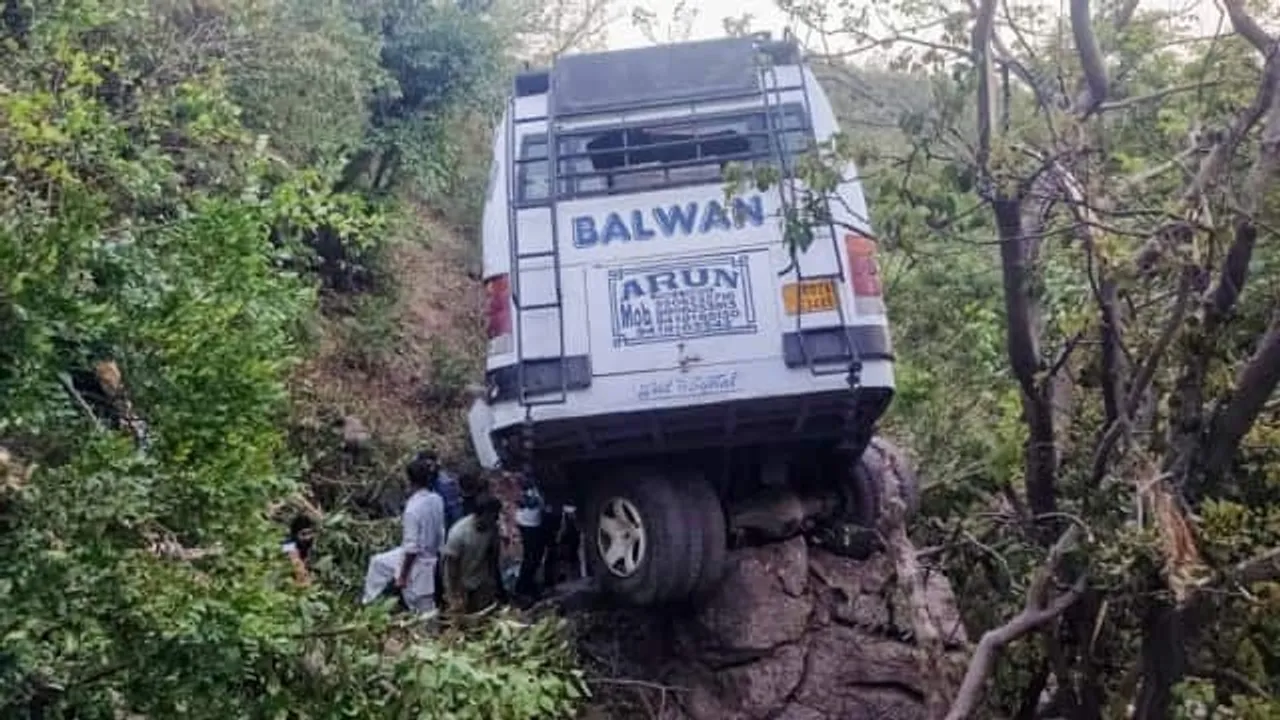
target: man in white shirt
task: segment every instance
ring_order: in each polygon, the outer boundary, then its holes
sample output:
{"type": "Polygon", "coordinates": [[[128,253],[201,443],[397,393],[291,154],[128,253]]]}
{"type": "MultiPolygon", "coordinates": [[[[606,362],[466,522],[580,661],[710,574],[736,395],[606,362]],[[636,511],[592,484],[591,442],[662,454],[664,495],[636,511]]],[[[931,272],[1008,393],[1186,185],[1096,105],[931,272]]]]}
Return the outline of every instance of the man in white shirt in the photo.
{"type": "Polygon", "coordinates": [[[426,613],[435,609],[435,569],[445,537],[445,516],[443,498],[434,490],[440,466],[433,453],[425,452],[419,454],[407,468],[407,476],[412,494],[406,504],[402,520],[402,546],[373,556],[366,577],[363,601],[367,605],[382,596],[393,579],[404,603],[411,612],[426,613]]]}

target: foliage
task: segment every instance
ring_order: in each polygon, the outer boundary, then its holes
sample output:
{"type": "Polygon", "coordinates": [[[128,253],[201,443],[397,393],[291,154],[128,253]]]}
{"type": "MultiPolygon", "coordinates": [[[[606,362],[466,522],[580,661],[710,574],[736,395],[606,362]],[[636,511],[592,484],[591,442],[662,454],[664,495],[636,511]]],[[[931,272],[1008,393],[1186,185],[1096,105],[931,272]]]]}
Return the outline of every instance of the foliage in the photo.
{"type": "Polygon", "coordinates": [[[470,363],[439,341],[432,343],[429,352],[429,359],[432,372],[429,386],[424,391],[427,403],[453,407],[459,406],[465,395],[469,379],[475,375],[470,363]]]}
{"type": "Polygon", "coordinates": [[[618,0],[509,0],[500,4],[499,14],[508,18],[506,22],[518,37],[518,54],[535,66],[546,66],[557,56],[576,51],[597,51],[604,48],[607,26],[618,19],[621,13],[618,0]]]}
{"type": "Polygon", "coordinates": [[[263,704],[259,711],[264,717],[283,712],[295,717],[454,717],[464,720],[519,720],[530,717],[571,717],[578,702],[588,695],[561,622],[547,620],[529,627],[503,617],[477,628],[449,630],[436,639],[404,623],[373,622],[321,631],[303,641],[304,662],[289,679],[306,692],[304,697],[280,698],[286,702],[263,704]],[[363,685],[351,682],[358,677],[363,685]]]}
{"type": "MultiPolygon", "coordinates": [[[[919,532],[940,549],[974,632],[996,628],[1023,611],[1037,565],[1068,520],[1086,528],[1084,542],[1051,567],[1068,610],[1010,647],[977,711],[956,703],[952,717],[1193,717],[1273,717],[1278,711],[1274,554],[1280,538],[1275,477],[1276,375],[1266,359],[1276,346],[1276,248],[1249,229],[1275,227],[1276,135],[1280,113],[1270,102],[1276,39],[1253,27],[1275,28],[1274,9],[1256,6],[1257,21],[1233,2],[1221,36],[1198,37],[1167,12],[1136,12],[1132,3],[1109,3],[1061,20],[1019,3],[884,3],[854,5],[819,2],[782,3],[833,55],[815,60],[849,130],[799,166],[808,194],[790,225],[825,220],[821,196],[854,160],[871,201],[899,357],[899,391],[890,423],[915,451],[929,480],[919,532]],[[928,87],[927,100],[901,91],[886,103],[846,102],[849,92],[875,97],[868,81],[884,67],[901,87],[928,87]],[[879,67],[850,67],[850,57],[879,50],[879,67]],[[1078,48],[1082,36],[1098,43],[1100,63],[1078,48]],[[897,114],[897,132],[885,127],[884,107],[897,114]],[[1088,586],[1078,596],[1064,590],[1083,576],[1088,586]],[[990,39],[978,32],[988,21],[996,29],[990,39]],[[1228,128],[1244,123],[1238,141],[1228,128]]],[[[803,246],[804,227],[788,235],[803,246]]]]}
{"type": "Polygon", "coordinates": [[[500,46],[481,19],[419,3],[57,0],[6,4],[0,30],[7,65],[0,86],[0,474],[0,710],[5,717],[383,717],[388,707],[403,715],[512,718],[569,716],[583,690],[555,626],[495,626],[464,642],[389,626],[382,610],[363,611],[322,585],[303,592],[289,587],[269,509],[297,491],[295,460],[287,442],[287,378],[308,349],[304,332],[328,269],[376,255],[387,222],[379,206],[340,187],[350,154],[424,142],[423,137],[390,138],[387,128],[409,126],[451,104],[469,105],[500,46]],[[442,13],[401,22],[393,44],[363,11],[442,13]],[[431,84],[408,95],[406,69],[425,73],[434,61],[431,84]],[[397,653],[383,646],[391,631],[402,639],[397,653]]]}
{"type": "Polygon", "coordinates": [[[395,349],[400,330],[393,309],[395,298],[388,293],[363,293],[355,296],[351,302],[354,306],[349,314],[338,318],[340,325],[339,332],[344,356],[350,369],[371,374],[376,373],[383,369],[395,349]]]}
{"type": "Polygon", "coordinates": [[[482,18],[451,3],[426,3],[413,0],[384,0],[372,3],[352,3],[365,29],[379,37],[378,58],[387,80],[370,93],[370,134],[342,171],[341,188],[363,186],[376,193],[386,194],[407,183],[427,200],[437,200],[448,188],[450,169],[458,166],[448,135],[476,118],[466,111],[492,111],[501,96],[498,81],[509,68],[501,36],[482,18]]]}

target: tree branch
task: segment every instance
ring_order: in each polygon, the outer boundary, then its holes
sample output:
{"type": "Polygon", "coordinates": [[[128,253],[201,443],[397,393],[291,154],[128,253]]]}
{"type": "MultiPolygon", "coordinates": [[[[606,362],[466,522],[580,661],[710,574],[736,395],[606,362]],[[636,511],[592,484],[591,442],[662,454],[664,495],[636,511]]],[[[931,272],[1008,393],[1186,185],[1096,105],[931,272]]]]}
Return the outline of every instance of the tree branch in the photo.
{"type": "Polygon", "coordinates": [[[1265,56],[1271,55],[1273,51],[1272,46],[1275,41],[1246,11],[1241,0],[1222,0],[1234,30],[1248,41],[1261,53],[1265,56]]]}
{"type": "Polygon", "coordinates": [[[1101,103],[1106,100],[1109,84],[1105,64],[1094,33],[1090,11],[1089,0],[1070,0],[1070,15],[1072,31],[1087,87],[1087,95],[1082,98],[1083,102],[1078,102],[1075,111],[1082,115],[1088,115],[1101,103]]]}
{"type": "Polygon", "coordinates": [[[1051,549],[1045,562],[1028,588],[1023,610],[1002,626],[984,633],[972,657],[960,688],[945,720],[963,720],[971,715],[981,699],[984,684],[993,670],[998,655],[1007,645],[1057,618],[1071,606],[1084,592],[1087,580],[1082,575],[1069,590],[1050,600],[1047,596],[1052,582],[1066,554],[1076,546],[1081,531],[1079,526],[1073,524],[1060,536],[1051,549]]]}
{"type": "Polygon", "coordinates": [[[1141,0],[1128,0],[1118,11],[1114,19],[1113,26],[1117,33],[1124,30],[1131,21],[1141,0]]]}
{"type": "Polygon", "coordinates": [[[1233,241],[1223,261],[1218,280],[1208,293],[1206,309],[1209,322],[1208,327],[1212,329],[1225,319],[1235,305],[1248,277],[1248,269],[1257,237],[1257,228],[1249,218],[1242,218],[1236,223],[1233,241]]]}
{"type": "Polygon", "coordinates": [[[1035,294],[1033,280],[1040,239],[1051,207],[1061,193],[1042,189],[1057,182],[1056,175],[1048,170],[1057,161],[1050,159],[1020,190],[1017,197],[996,197],[991,200],[997,223],[1001,260],[1002,282],[1006,315],[1006,350],[1014,376],[1020,386],[1024,420],[1028,429],[1025,451],[1027,500],[1034,517],[1053,515],[1056,510],[1056,484],[1058,457],[1054,424],[1056,383],[1039,383],[1037,377],[1043,366],[1040,351],[1040,307],[1035,294]]]}
{"type": "Polygon", "coordinates": [[[1014,200],[999,200],[994,204],[1000,241],[1001,261],[1005,296],[1008,351],[1013,372],[1024,393],[1035,396],[1037,388],[1035,375],[1039,367],[1039,348],[1035,322],[1031,312],[1031,268],[1026,250],[1027,240],[1023,225],[1020,203],[1014,200]]]}
{"type": "Polygon", "coordinates": [[[1194,178],[1183,193],[1182,199],[1185,205],[1194,205],[1198,202],[1211,184],[1217,178],[1244,138],[1272,106],[1277,84],[1280,79],[1280,66],[1274,53],[1267,58],[1263,79],[1250,106],[1241,112],[1228,130],[1226,135],[1203,159],[1194,178]]]}
{"type": "Polygon", "coordinates": [[[992,88],[993,81],[991,56],[996,0],[982,0],[976,11],[971,43],[974,55],[974,62],[978,71],[978,102],[977,106],[978,144],[977,156],[979,172],[989,179],[989,164],[994,114],[992,88]]]}
{"type": "Polygon", "coordinates": [[[1104,408],[1109,421],[1114,421],[1122,411],[1127,367],[1125,354],[1122,350],[1121,340],[1124,329],[1119,308],[1119,289],[1116,281],[1108,275],[1102,278],[1098,300],[1100,307],[1101,324],[1099,329],[1102,353],[1104,408]]]}
{"type": "Polygon", "coordinates": [[[1205,471],[1208,477],[1218,477],[1226,471],[1237,452],[1240,442],[1250,429],[1280,381],[1280,314],[1277,314],[1259,343],[1257,351],[1238,374],[1233,391],[1225,403],[1219,405],[1210,424],[1210,433],[1205,445],[1205,471]]]}
{"type": "Polygon", "coordinates": [[[1270,697],[1271,693],[1241,673],[1224,667],[1211,667],[1193,663],[1188,668],[1188,675],[1214,681],[1217,685],[1227,685],[1237,690],[1262,698],[1270,697]]]}
{"type": "Polygon", "coordinates": [[[1263,86],[1270,89],[1259,93],[1259,101],[1268,103],[1259,152],[1251,170],[1241,210],[1245,216],[1236,222],[1233,242],[1225,257],[1216,283],[1209,293],[1207,312],[1211,327],[1224,319],[1234,306],[1247,280],[1248,270],[1258,233],[1253,216],[1266,193],[1280,163],[1280,62],[1273,61],[1268,63],[1267,73],[1263,80],[1263,86]]]}
{"type": "Polygon", "coordinates": [[[1182,273],[1173,310],[1154,346],[1135,376],[1124,405],[1125,416],[1131,417],[1136,412],[1144,394],[1152,381],[1161,360],[1173,341],[1186,318],[1191,290],[1193,286],[1192,274],[1189,270],[1182,273]]]}
{"type": "MultiPolygon", "coordinates": [[[[1200,205],[1210,184],[1215,182],[1246,135],[1265,114],[1267,119],[1260,151],[1251,174],[1232,246],[1226,254],[1217,283],[1206,296],[1203,328],[1199,348],[1194,348],[1178,380],[1178,400],[1177,419],[1170,425],[1172,446],[1180,449],[1168,458],[1166,465],[1184,484],[1217,477],[1227,468],[1249,426],[1239,422],[1253,423],[1266,397],[1258,398],[1258,408],[1248,407],[1255,400],[1241,395],[1238,383],[1232,400],[1219,406],[1205,433],[1203,388],[1211,355],[1207,350],[1216,340],[1218,331],[1243,289],[1256,237],[1255,221],[1249,214],[1257,198],[1261,198],[1280,160],[1280,56],[1274,53],[1267,59],[1263,77],[1251,105],[1237,116],[1225,139],[1215,145],[1202,162],[1196,175],[1183,194],[1183,202],[1189,206],[1200,205]],[[1197,467],[1206,472],[1201,476],[1192,476],[1198,457],[1206,460],[1197,467]]],[[[1254,368],[1252,377],[1266,384],[1267,369],[1254,368]]],[[[1252,360],[1236,379],[1239,383],[1252,366],[1252,360]]],[[[1265,357],[1267,344],[1264,340],[1258,351],[1265,357]]]]}
{"type": "Polygon", "coordinates": [[[1130,109],[1136,106],[1161,100],[1172,95],[1215,87],[1222,83],[1218,81],[1204,81],[1173,86],[1149,93],[1102,103],[1097,108],[1098,112],[1107,112],[1130,109]]]}
{"type": "MultiPolygon", "coordinates": [[[[1222,321],[1235,304],[1245,284],[1257,233],[1252,214],[1269,189],[1280,162],[1280,64],[1274,55],[1268,61],[1268,72],[1262,83],[1271,88],[1265,123],[1257,157],[1253,166],[1242,210],[1247,214],[1237,222],[1234,241],[1225,258],[1217,284],[1209,293],[1206,323],[1206,331],[1222,321]]],[[[1209,434],[1204,449],[1206,475],[1210,478],[1218,477],[1226,471],[1238,450],[1240,442],[1256,420],[1280,380],[1280,314],[1278,314],[1261,340],[1254,355],[1237,375],[1235,387],[1229,399],[1219,404],[1209,425],[1209,434]]]]}
{"type": "Polygon", "coordinates": [[[1239,563],[1226,574],[1226,580],[1246,586],[1263,582],[1273,582],[1280,579],[1280,547],[1276,547],[1254,557],[1239,563]]]}
{"type": "Polygon", "coordinates": [[[97,430],[103,430],[104,426],[100,419],[97,417],[89,403],[78,390],[69,374],[64,372],[58,374],[58,380],[68,395],[76,404],[81,411],[90,421],[97,430]]]}

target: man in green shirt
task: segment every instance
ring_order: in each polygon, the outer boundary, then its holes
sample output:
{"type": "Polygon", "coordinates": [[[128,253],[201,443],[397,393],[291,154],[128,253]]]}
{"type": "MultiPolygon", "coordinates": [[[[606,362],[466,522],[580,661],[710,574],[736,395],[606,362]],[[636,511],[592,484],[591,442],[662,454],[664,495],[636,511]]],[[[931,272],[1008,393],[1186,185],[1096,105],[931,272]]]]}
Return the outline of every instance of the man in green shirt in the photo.
{"type": "Polygon", "coordinates": [[[448,610],[458,613],[472,613],[485,609],[496,601],[504,599],[506,594],[501,583],[499,567],[499,536],[497,523],[502,503],[491,495],[485,493],[476,498],[475,511],[456,523],[450,530],[441,554],[444,568],[443,577],[448,610]]]}

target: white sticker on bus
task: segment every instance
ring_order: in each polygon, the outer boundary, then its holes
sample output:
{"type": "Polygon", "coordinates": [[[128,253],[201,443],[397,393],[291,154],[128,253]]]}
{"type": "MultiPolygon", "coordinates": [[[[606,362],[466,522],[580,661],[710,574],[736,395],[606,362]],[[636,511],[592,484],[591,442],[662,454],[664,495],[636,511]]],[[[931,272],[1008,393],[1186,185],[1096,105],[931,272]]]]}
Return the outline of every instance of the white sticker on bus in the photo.
{"type": "Polygon", "coordinates": [[[613,269],[609,271],[613,343],[615,347],[678,341],[695,338],[757,333],[758,328],[755,307],[753,303],[748,256],[744,254],[699,257],[650,265],[613,269]]]}
{"type": "Polygon", "coordinates": [[[731,393],[737,389],[738,371],[723,372],[681,375],[662,380],[650,381],[639,384],[636,390],[636,398],[641,401],[683,397],[697,397],[731,393]]]}

